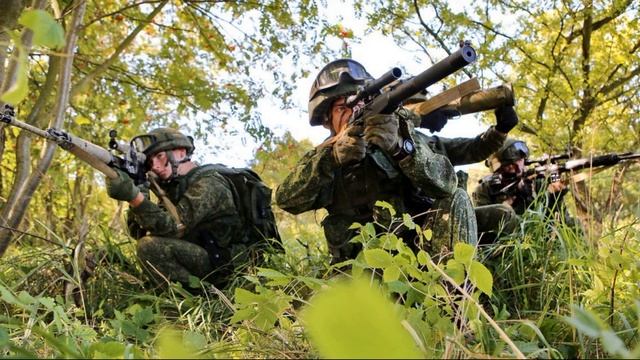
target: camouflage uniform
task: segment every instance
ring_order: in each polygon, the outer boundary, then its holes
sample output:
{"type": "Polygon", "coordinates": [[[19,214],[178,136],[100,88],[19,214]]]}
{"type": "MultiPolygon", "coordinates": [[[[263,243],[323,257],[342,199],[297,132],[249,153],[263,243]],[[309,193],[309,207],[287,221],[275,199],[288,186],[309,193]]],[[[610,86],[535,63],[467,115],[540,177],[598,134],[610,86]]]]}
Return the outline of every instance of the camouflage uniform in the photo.
{"type": "MultiPolygon", "coordinates": [[[[522,190],[515,194],[515,198],[512,205],[508,205],[503,203],[509,197],[505,195],[492,196],[489,183],[481,183],[477,185],[472,196],[476,209],[478,228],[479,233],[487,232],[495,234],[501,230],[504,233],[512,233],[518,228],[521,220],[520,216],[535,202],[537,195],[536,189],[546,189],[546,184],[543,179],[539,179],[534,182],[527,182],[527,190],[522,190]]],[[[547,211],[547,215],[552,215],[559,214],[562,221],[567,225],[573,227],[578,226],[577,222],[569,213],[564,204],[563,198],[569,190],[565,189],[556,194],[544,191],[542,200],[544,209],[547,211]]],[[[488,242],[495,237],[489,235],[488,242]]]]}
{"type": "Polygon", "coordinates": [[[225,178],[214,170],[200,167],[193,169],[187,174],[160,185],[176,208],[184,228],[184,236],[177,238],[178,230],[176,222],[162,206],[151,202],[147,197],[139,206],[130,209],[128,221],[130,234],[138,239],[137,254],[144,265],[151,265],[169,279],[187,284],[190,275],[205,278],[216,284],[224,284],[234,267],[247,262],[247,247],[249,242],[243,229],[239,214],[234,201],[232,186],[225,178]]]}
{"type": "MultiPolygon", "coordinates": [[[[474,191],[472,196],[474,201],[478,226],[478,230],[481,235],[481,243],[494,242],[500,232],[505,233],[512,233],[519,228],[521,220],[520,216],[524,213],[536,199],[540,190],[544,191],[543,195],[544,207],[549,214],[559,213],[566,224],[570,226],[575,226],[576,222],[569,214],[564,205],[562,200],[567,191],[566,189],[556,194],[545,191],[547,184],[542,178],[535,181],[525,180],[514,195],[501,194],[493,195],[489,182],[481,182],[474,191]],[[513,200],[511,205],[504,203],[508,198],[513,200]]],[[[494,171],[498,170],[502,163],[507,164],[516,159],[503,159],[502,153],[517,141],[509,138],[502,148],[492,155],[490,159],[495,164],[486,163],[494,167],[494,171]]],[[[528,150],[522,154],[522,158],[528,157],[528,150]]]]}
{"type": "MultiPolygon", "coordinates": [[[[354,222],[364,223],[374,221],[384,224],[389,224],[389,213],[373,206],[379,200],[391,203],[399,213],[420,214],[426,210],[430,211],[429,217],[422,216],[419,220],[427,221],[434,233],[431,249],[436,252],[450,247],[454,241],[463,241],[475,244],[477,235],[475,220],[470,199],[465,191],[457,187],[457,179],[452,165],[446,157],[431,150],[429,137],[411,129],[411,136],[416,148],[414,155],[398,161],[379,150],[368,152],[364,160],[354,165],[341,167],[332,156],[332,143],[327,141],[306,154],[276,191],[276,203],[283,209],[294,214],[326,207],[329,214],[322,222],[329,248],[336,262],[355,257],[359,248],[348,242],[355,234],[347,228],[354,222]]],[[[411,122],[409,113],[404,111],[399,114],[401,121],[411,122]]]]}
{"type": "MultiPolygon", "coordinates": [[[[429,144],[434,151],[448,157],[453,166],[470,164],[482,161],[486,159],[503,145],[507,135],[498,131],[492,126],[488,130],[474,138],[457,138],[449,139],[436,136],[430,137],[429,144]]],[[[486,224],[500,215],[499,219],[509,219],[509,209],[503,209],[508,207],[501,205],[496,205],[490,208],[474,208],[478,230],[478,234],[482,241],[482,234],[488,227],[494,224],[486,224]],[[500,210],[508,212],[501,215],[500,210]]],[[[467,180],[467,174],[459,170],[458,175],[459,187],[466,190],[467,180]]]]}

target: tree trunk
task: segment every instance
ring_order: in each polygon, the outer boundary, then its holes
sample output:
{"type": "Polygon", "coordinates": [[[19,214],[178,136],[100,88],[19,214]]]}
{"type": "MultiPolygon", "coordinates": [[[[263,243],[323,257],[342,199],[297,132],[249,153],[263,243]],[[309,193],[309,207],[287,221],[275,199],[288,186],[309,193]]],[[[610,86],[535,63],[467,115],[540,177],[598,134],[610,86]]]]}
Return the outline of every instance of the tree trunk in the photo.
{"type": "MultiPolygon", "coordinates": [[[[64,116],[69,102],[70,82],[73,60],[74,59],[76,43],[81,24],[86,8],[86,0],[76,0],[74,6],[74,11],[70,26],[67,27],[66,43],[64,51],[64,57],[60,64],[60,75],[58,79],[58,83],[57,96],[52,127],[60,128],[64,120],[64,116]]],[[[10,208],[5,207],[2,212],[9,216],[3,217],[6,227],[15,228],[19,225],[23,218],[29,203],[36,189],[45,173],[50,166],[57,145],[49,142],[47,142],[39,163],[25,184],[19,190],[16,200],[15,205],[10,208]]],[[[6,250],[13,237],[12,231],[3,227],[0,231],[0,256],[2,256],[6,250]]]]}

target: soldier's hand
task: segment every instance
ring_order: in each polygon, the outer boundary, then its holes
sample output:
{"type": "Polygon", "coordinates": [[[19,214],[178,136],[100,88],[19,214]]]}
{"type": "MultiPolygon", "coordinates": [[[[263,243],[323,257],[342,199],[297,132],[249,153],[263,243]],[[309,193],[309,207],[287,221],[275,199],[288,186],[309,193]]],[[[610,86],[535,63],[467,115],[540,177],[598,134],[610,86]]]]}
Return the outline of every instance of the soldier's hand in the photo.
{"type": "Polygon", "coordinates": [[[431,133],[440,131],[447,123],[449,118],[461,115],[458,111],[454,109],[437,109],[425,115],[421,116],[420,128],[424,128],[428,129],[431,133]]]}
{"type": "Polygon", "coordinates": [[[118,173],[118,177],[114,179],[107,177],[106,184],[108,195],[112,198],[117,200],[130,202],[132,200],[137,196],[140,190],[137,186],[135,186],[133,181],[124,171],[117,169],[113,169],[118,173]]]}
{"type": "Polygon", "coordinates": [[[399,124],[397,116],[393,114],[378,114],[364,119],[365,123],[364,138],[367,143],[375,145],[387,153],[393,153],[397,150],[399,142],[399,136],[398,134],[399,124]]]}
{"type": "Polygon", "coordinates": [[[561,181],[554,181],[556,182],[551,182],[547,187],[547,191],[550,193],[559,193],[566,189],[566,185],[561,181]]]}
{"type": "Polygon", "coordinates": [[[518,122],[518,118],[514,108],[511,106],[502,106],[497,108],[496,108],[494,112],[496,117],[496,122],[495,129],[501,132],[506,134],[516,126],[518,122]]]}
{"type": "Polygon", "coordinates": [[[333,146],[333,154],[338,164],[343,165],[360,161],[366,156],[366,143],[362,135],[363,131],[362,127],[352,126],[345,129],[336,135],[336,140],[333,146]]]}

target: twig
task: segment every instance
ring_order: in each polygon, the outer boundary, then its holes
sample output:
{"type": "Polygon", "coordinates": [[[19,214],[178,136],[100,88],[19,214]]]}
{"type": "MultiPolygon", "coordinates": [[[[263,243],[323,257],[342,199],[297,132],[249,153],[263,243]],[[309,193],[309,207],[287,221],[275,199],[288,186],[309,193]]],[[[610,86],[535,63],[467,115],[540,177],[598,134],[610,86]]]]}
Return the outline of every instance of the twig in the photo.
{"type": "Polygon", "coordinates": [[[429,258],[429,264],[435,268],[445,280],[455,287],[462,295],[465,298],[477,307],[479,311],[485,318],[498,334],[501,339],[511,348],[517,358],[522,359],[526,359],[526,357],[517,347],[509,337],[500,327],[486,312],[483,308],[467,291],[462,288],[449,276],[429,258]]]}

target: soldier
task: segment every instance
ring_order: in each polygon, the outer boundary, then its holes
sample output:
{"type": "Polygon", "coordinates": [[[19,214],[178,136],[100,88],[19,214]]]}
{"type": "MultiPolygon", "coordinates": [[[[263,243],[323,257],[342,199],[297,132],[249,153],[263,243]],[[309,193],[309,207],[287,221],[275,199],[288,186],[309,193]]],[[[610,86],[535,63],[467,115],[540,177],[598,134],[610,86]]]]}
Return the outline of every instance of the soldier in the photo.
{"type": "MultiPolygon", "coordinates": [[[[327,209],[328,215],[322,222],[329,249],[335,262],[354,258],[360,249],[349,241],[354,234],[348,228],[354,222],[373,222],[388,225],[391,219],[388,212],[374,206],[377,200],[387,201],[400,213],[409,213],[435,232],[429,248],[436,252],[450,248],[455,240],[476,244],[477,234],[474,212],[467,193],[457,187],[457,179],[452,165],[445,156],[436,153],[428,146],[428,139],[424,134],[414,131],[410,112],[402,109],[393,114],[379,114],[364,119],[364,126],[348,125],[353,110],[345,105],[346,97],[355,93],[360,85],[372,78],[361,64],[350,59],[340,59],[327,64],[318,74],[311,88],[309,99],[309,119],[312,126],[322,125],[330,131],[330,138],[306,154],[276,191],[276,203],[283,209],[294,214],[322,208],[327,209]]],[[[406,230],[402,236],[407,241],[411,241],[410,235],[406,230]]]]}
{"type": "MultiPolygon", "coordinates": [[[[478,225],[478,230],[481,235],[481,243],[489,243],[494,242],[499,232],[512,233],[517,229],[520,223],[520,217],[535,200],[539,189],[545,188],[543,182],[521,178],[514,184],[514,190],[506,193],[496,194],[492,186],[504,187],[508,184],[493,184],[489,181],[482,181],[476,188],[473,194],[478,225]]],[[[525,162],[529,155],[529,150],[525,142],[509,138],[500,149],[487,160],[486,165],[492,169],[494,175],[500,175],[499,179],[516,180],[525,172],[525,162]]],[[[561,211],[565,222],[572,227],[575,223],[562,204],[562,199],[567,191],[566,186],[561,181],[557,181],[547,184],[545,192],[546,208],[550,212],[561,211]]]]}
{"type": "Polygon", "coordinates": [[[190,276],[206,279],[218,286],[223,286],[232,272],[239,266],[247,264],[252,254],[247,249],[256,250],[255,242],[249,239],[240,217],[240,210],[234,201],[234,189],[232,183],[210,166],[200,166],[190,159],[194,150],[193,139],[172,128],[158,128],[147,134],[134,138],[131,143],[146,156],[148,169],[159,178],[159,185],[177,210],[177,218],[171,215],[166,208],[151,201],[147,189],[136,186],[126,174],[118,170],[118,179],[107,179],[107,188],[109,196],[117,200],[129,202],[128,225],[131,236],[138,239],[137,254],[143,265],[156,280],[160,280],[158,272],[168,279],[188,285],[190,276]]]}

